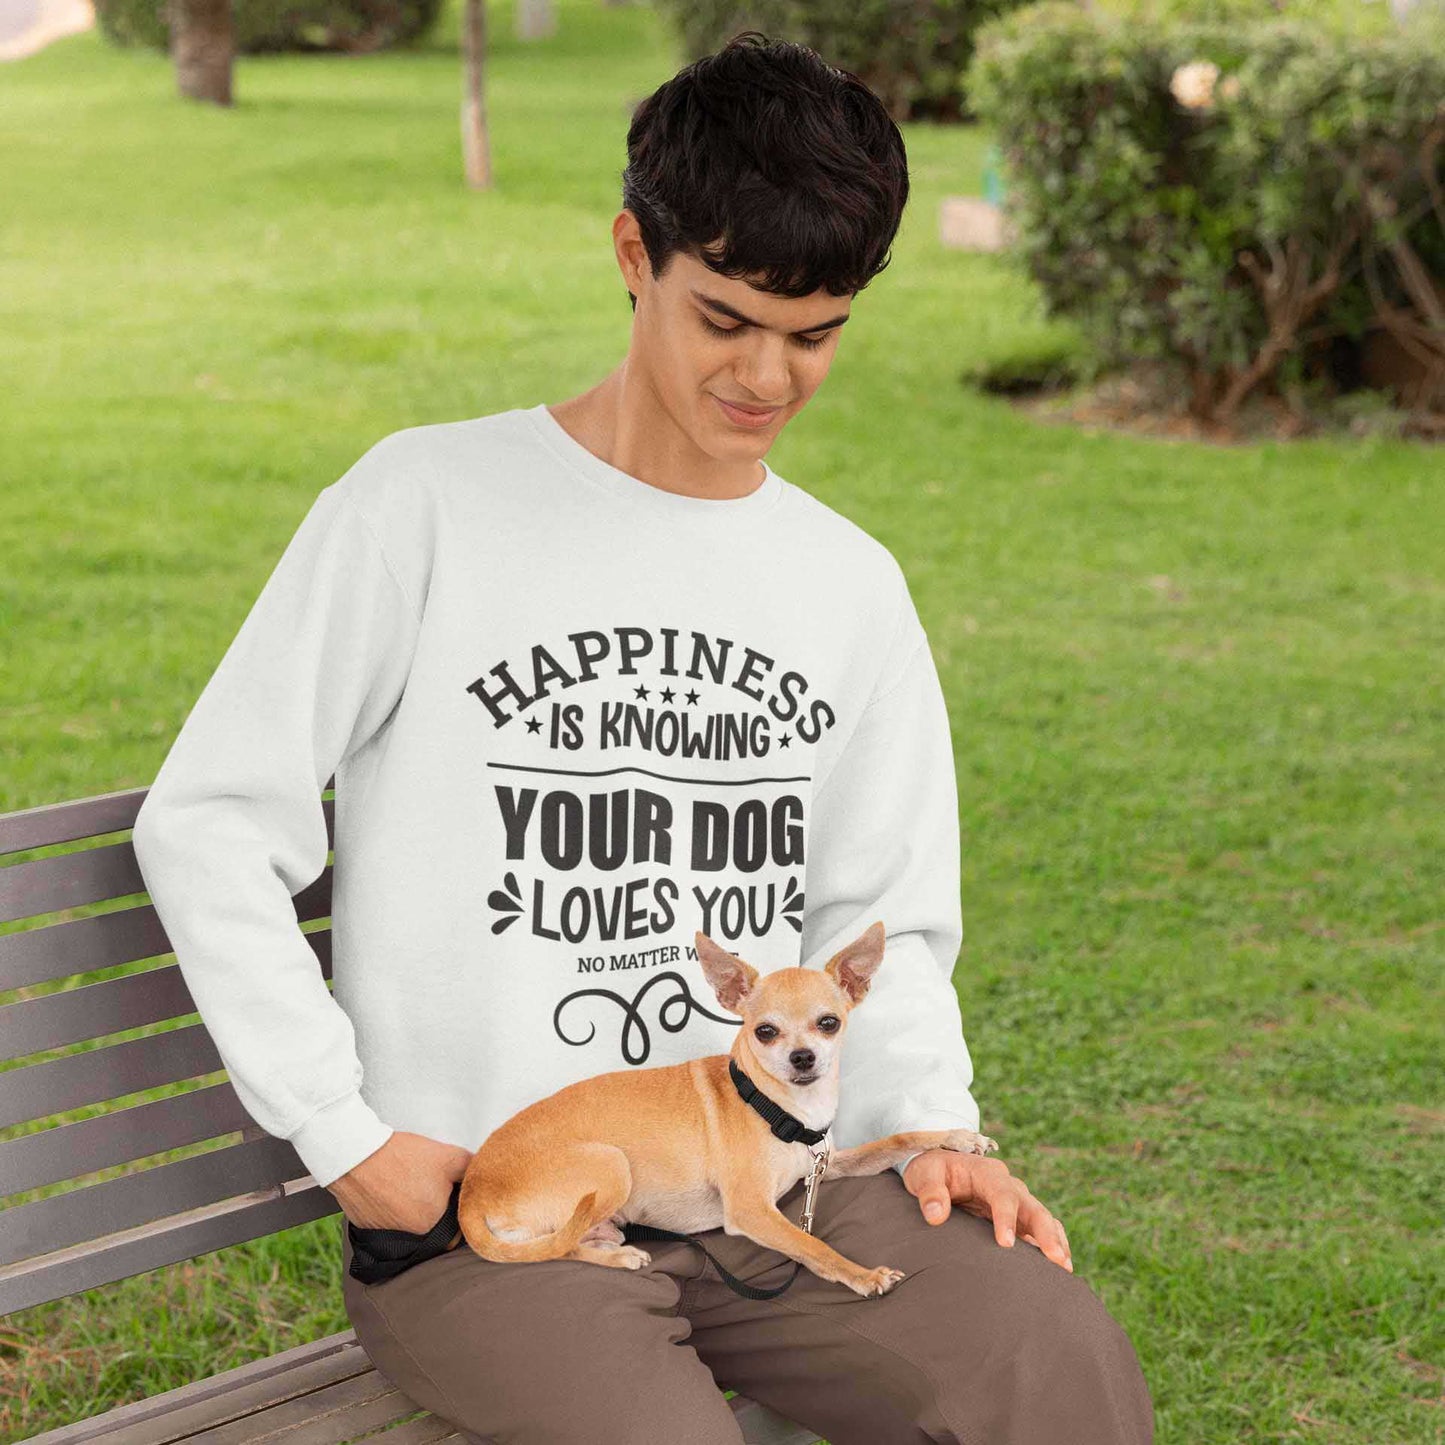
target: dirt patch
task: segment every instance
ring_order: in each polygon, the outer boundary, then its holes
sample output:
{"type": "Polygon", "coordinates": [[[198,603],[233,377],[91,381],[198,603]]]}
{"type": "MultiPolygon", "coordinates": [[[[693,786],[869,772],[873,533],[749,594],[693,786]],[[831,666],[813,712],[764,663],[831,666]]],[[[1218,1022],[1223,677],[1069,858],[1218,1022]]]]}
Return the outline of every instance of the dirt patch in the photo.
{"type": "Polygon", "coordinates": [[[1359,437],[1373,435],[1440,440],[1443,434],[1424,419],[1418,424],[1409,414],[1393,406],[1384,393],[1359,391],[1325,401],[1296,399],[1293,406],[1280,397],[1256,396],[1245,399],[1230,427],[1207,423],[1188,413],[1185,389],[1170,368],[1142,364],[1077,386],[1030,389],[1014,385],[1000,389],[1012,406],[1041,423],[1112,430],[1164,440],[1202,442],[1225,446],[1308,437],[1359,437]]]}

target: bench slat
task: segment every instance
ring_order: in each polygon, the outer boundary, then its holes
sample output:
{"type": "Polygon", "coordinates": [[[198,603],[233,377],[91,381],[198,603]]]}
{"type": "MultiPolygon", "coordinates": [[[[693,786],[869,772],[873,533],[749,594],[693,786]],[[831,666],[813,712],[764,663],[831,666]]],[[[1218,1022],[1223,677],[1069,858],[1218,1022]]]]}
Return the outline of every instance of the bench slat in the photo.
{"type": "MultiPolygon", "coordinates": [[[[42,916],[63,910],[110,902],[137,895],[148,896],[131,839],[34,859],[0,868],[0,922],[13,922],[42,916]]],[[[320,876],[298,894],[298,917],[327,916],[314,910],[320,898],[330,899],[330,863],[320,876]],[[302,905],[314,911],[300,913],[302,905]],[[324,879],[324,892],[317,892],[324,879]]],[[[328,834],[333,824],[328,812],[328,834]]],[[[335,806],[329,802],[322,805],[328,810],[335,806]]],[[[94,967],[87,960],[85,970],[94,967]]]]}
{"type": "Polygon", "coordinates": [[[103,1436],[107,1445],[164,1445],[335,1382],[367,1374],[375,1368],[351,1328],[113,1409],[32,1438],[26,1445],[84,1445],[103,1436]]]}
{"type": "MultiPolygon", "coordinates": [[[[172,963],[0,1005],[0,1063],[46,1051],[194,1014],[198,1011],[178,965],[172,963]]],[[[328,935],[327,943],[310,945],[319,956],[324,948],[323,976],[329,976],[329,928],[302,935],[309,941],[322,933],[328,935]]]]}
{"type": "Polygon", "coordinates": [[[0,920],[15,921],[39,916],[64,909],[105,902],[145,893],[145,887],[132,844],[129,839],[18,863],[0,869],[0,920]]]}
{"type": "Polygon", "coordinates": [[[311,1177],[289,1142],[264,1133],[257,1138],[142,1169],[0,1210],[0,1265],[38,1258],[85,1242],[100,1242],[108,1235],[167,1218],[201,1206],[247,1194],[279,1193],[285,1184],[311,1177]]]}
{"type": "Polygon", "coordinates": [[[272,1413],[282,1404],[302,1405],[302,1420],[336,1404],[323,1393],[335,1385],[362,1383],[364,1408],[379,1404],[381,1410],[371,1418],[370,1428],[411,1417],[419,1407],[377,1373],[358,1342],[348,1350],[311,1359],[304,1357],[285,1371],[245,1381],[238,1379],[224,1394],[178,1408],[166,1415],[164,1440],[156,1435],[154,1421],[143,1435],[133,1429],[120,1438],[108,1435],[106,1445],[165,1445],[169,1442],[202,1438],[216,1441],[223,1429],[244,1436],[254,1431],[257,1419],[265,1419],[270,1429],[281,1423],[272,1413]]]}
{"type": "MultiPolygon", "coordinates": [[[[150,787],[117,791],[74,800],[66,800],[0,815],[0,856],[96,837],[131,828],[150,787]]],[[[322,793],[334,791],[335,775],[323,786],[322,793]]]]}
{"type": "Polygon", "coordinates": [[[0,936],[0,993],[165,954],[172,950],[153,906],[147,904],[28,929],[0,936]]]}
{"type": "Polygon", "coordinates": [[[78,1293],[232,1245],[255,1239],[340,1211],[335,1198],[308,1175],[304,1181],[265,1197],[242,1196],[193,1210],[188,1214],[149,1223],[100,1241],[89,1241],[43,1259],[0,1265],[0,1316],[78,1293]]]}
{"type": "Polygon", "coordinates": [[[277,1445],[332,1445],[415,1413],[419,1409],[378,1372],[373,1371],[321,1386],[305,1395],[281,1401],[232,1421],[186,1436],[188,1445],[244,1445],[263,1436],[277,1445]]]}
{"type": "MultiPolygon", "coordinates": [[[[0,935],[0,993],[165,955],[173,951],[153,905],[145,904],[0,935]]],[[[329,918],[331,906],[331,865],[319,880],[292,899],[300,922],[329,918]]],[[[8,1005],[0,1005],[1,1018],[8,1005]]],[[[324,959],[329,971],[329,952],[324,959]]]]}
{"type": "Polygon", "coordinates": [[[0,1187],[5,1195],[17,1195],[223,1135],[257,1129],[228,1079],[217,1083],[124,1107],[0,1142],[0,1187]]]}
{"type": "Polygon", "coordinates": [[[0,1008],[0,1061],[9,1061],[196,1013],[197,1009],[177,965],[171,964],[20,1000],[0,1008]]]}
{"type": "Polygon", "coordinates": [[[108,1102],[145,1089],[203,1076],[223,1070],[221,1057],[203,1022],[0,1072],[0,1128],[25,1123],[89,1105],[108,1102]]]}
{"type": "MultiPolygon", "coordinates": [[[[187,1385],[31,1438],[26,1445],[177,1445],[204,1437],[209,1445],[219,1445],[220,1428],[249,1419],[269,1430],[278,1404],[312,1398],[317,1413],[336,1401],[326,1387],[372,1375],[375,1369],[352,1330],[348,1329],[187,1385]]],[[[384,1445],[472,1445],[481,1439],[423,1411],[375,1371],[387,1390],[365,1394],[368,1409],[390,1403],[390,1417],[403,1421],[384,1434],[384,1445]]],[[[752,1400],[737,1394],[728,1402],[749,1445],[816,1445],[816,1435],[776,1415],[752,1400]]],[[[347,1421],[348,1436],[311,1432],[309,1420],[285,1433],[285,1445],[313,1445],[355,1436],[360,1413],[353,1411],[335,1417],[347,1421]]],[[[260,1430],[237,1438],[253,1441],[260,1430]]]]}
{"type": "Polygon", "coordinates": [[[394,1427],[376,1438],[388,1445],[440,1445],[444,1442],[453,1441],[461,1445],[481,1438],[461,1434],[448,1422],[439,1417],[425,1413],[394,1427]]]}
{"type": "Polygon", "coordinates": [[[149,788],[122,790],[75,800],[68,800],[0,815],[0,856],[86,839],[132,828],[141,804],[149,788]]]}
{"type": "MultiPolygon", "coordinates": [[[[268,1434],[265,1439],[268,1443],[274,1438],[278,1445],[345,1445],[362,1437],[367,1411],[379,1416],[389,1407],[389,1412],[375,1423],[383,1429],[367,1439],[387,1445],[433,1445],[458,1435],[451,1422],[425,1412],[397,1420],[396,1411],[410,1401],[394,1389],[391,1394],[372,1402],[366,1407],[323,1416],[274,1437],[268,1434]]],[[[263,1417],[257,1420],[258,1426],[266,1423],[263,1417]]]]}

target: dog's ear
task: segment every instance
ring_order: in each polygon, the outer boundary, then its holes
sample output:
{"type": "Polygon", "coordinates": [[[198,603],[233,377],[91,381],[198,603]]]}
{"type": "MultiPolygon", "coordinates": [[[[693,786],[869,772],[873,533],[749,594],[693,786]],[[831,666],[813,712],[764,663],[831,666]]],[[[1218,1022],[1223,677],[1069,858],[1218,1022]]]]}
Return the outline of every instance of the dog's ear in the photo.
{"type": "Polygon", "coordinates": [[[739,958],[723,949],[700,930],[695,935],[695,944],[702,969],[708,982],[722,1006],[732,1012],[741,1014],[743,1001],[749,996],[756,984],[759,976],[756,970],[739,958]]]}
{"type": "Polygon", "coordinates": [[[825,971],[851,1000],[852,1006],[856,1007],[867,993],[873,975],[883,960],[885,933],[882,921],[876,921],[855,940],[836,953],[825,965],[825,971]]]}

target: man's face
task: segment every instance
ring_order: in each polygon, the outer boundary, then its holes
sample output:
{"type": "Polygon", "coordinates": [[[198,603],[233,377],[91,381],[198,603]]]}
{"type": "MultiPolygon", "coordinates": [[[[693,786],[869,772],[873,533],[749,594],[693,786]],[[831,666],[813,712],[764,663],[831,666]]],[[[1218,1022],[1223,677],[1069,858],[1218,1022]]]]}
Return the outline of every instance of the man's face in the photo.
{"type": "Polygon", "coordinates": [[[633,219],[623,212],[635,241],[623,245],[626,231],[619,232],[619,253],[629,288],[637,298],[629,363],[641,367],[669,415],[707,454],[720,458],[765,455],[787,421],[803,407],[827,376],[853,298],[833,296],[824,289],[797,300],[759,290],[744,280],[721,276],[687,254],[674,254],[661,280],[654,281],[633,219]],[[770,413],[753,426],[729,413],[723,402],[770,413]]]}

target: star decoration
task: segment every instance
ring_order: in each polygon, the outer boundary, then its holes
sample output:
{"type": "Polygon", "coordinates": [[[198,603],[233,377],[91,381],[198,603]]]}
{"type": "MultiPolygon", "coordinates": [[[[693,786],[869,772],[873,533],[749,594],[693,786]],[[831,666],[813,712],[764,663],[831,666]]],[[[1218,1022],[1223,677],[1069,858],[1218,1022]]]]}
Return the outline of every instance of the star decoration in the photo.
{"type": "Polygon", "coordinates": [[[686,694],[686,698],[689,703],[694,704],[698,703],[699,695],[696,690],[691,690],[686,694]]]}
{"type": "Polygon", "coordinates": [[[529,733],[535,734],[541,730],[541,726],[540,719],[534,717],[528,720],[526,726],[529,733]]]}
{"type": "Polygon", "coordinates": [[[669,688],[664,688],[661,694],[661,699],[665,702],[671,702],[674,698],[674,694],[673,690],[669,688]]]}
{"type": "Polygon", "coordinates": [[[635,696],[643,699],[647,698],[648,694],[646,687],[643,685],[639,685],[635,690],[635,696]]]}

